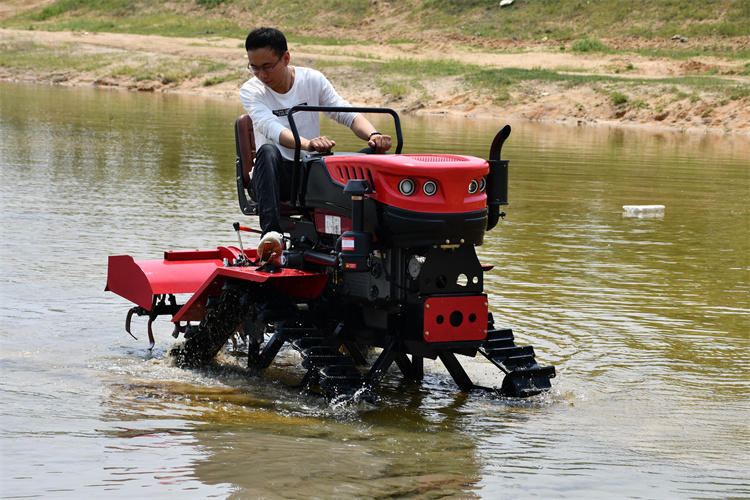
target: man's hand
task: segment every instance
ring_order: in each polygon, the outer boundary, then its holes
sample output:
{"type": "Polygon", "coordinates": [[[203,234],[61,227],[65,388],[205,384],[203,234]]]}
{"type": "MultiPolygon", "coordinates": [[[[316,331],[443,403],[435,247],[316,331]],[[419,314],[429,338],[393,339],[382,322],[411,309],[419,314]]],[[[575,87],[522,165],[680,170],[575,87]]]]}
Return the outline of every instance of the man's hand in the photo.
{"type": "Polygon", "coordinates": [[[312,152],[325,153],[330,152],[332,148],[337,144],[332,140],[324,136],[318,137],[308,141],[307,145],[304,149],[307,151],[312,152]]]}
{"type": "Polygon", "coordinates": [[[376,148],[376,152],[380,154],[384,153],[390,149],[392,145],[392,141],[390,136],[386,135],[372,135],[368,141],[368,145],[376,148]]]}

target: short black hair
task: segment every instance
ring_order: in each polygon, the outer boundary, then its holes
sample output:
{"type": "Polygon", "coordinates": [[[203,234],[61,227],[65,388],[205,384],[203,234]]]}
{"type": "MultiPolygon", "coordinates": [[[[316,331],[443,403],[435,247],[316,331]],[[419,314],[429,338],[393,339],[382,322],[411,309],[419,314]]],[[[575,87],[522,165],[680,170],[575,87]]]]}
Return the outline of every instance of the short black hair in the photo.
{"type": "Polygon", "coordinates": [[[256,50],[262,48],[270,48],[278,57],[282,57],[288,50],[287,42],[283,33],[277,29],[266,27],[260,27],[250,32],[246,39],[245,45],[246,51],[256,50]]]}

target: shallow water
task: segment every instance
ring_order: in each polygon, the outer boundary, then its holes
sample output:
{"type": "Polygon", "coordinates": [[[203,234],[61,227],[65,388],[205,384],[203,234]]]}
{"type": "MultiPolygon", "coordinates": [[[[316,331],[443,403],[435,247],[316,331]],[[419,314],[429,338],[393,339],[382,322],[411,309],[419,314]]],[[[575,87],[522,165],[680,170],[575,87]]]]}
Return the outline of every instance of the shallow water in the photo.
{"type": "MultiPolygon", "coordinates": [[[[108,254],[157,259],[164,250],[235,244],[231,223],[239,219],[234,182],[233,120],[243,110],[232,100],[0,83],[1,253],[1,497],[6,498],[408,498],[740,498],[750,496],[750,268],[750,137],[693,134],[516,123],[503,153],[512,162],[508,215],[478,248],[482,261],[496,266],[485,280],[496,325],[512,327],[520,341],[534,345],[540,362],[558,367],[552,393],[521,402],[459,393],[445,371],[429,363],[423,386],[387,378],[378,406],[327,405],[321,399],[286,387],[300,376],[290,351],[262,377],[249,377],[230,366],[196,371],[176,369],[163,361],[172,340],[169,321],[156,322],[157,346],[149,353],[144,318],[133,320],[137,342],[123,331],[127,301],[104,291],[108,254]],[[640,219],[623,215],[623,204],[664,204],[663,217],[640,219]]],[[[489,120],[405,116],[405,152],[447,152],[486,156],[492,137],[502,124],[489,120]]],[[[490,363],[472,360],[466,365],[475,381],[494,386],[500,380],[490,363]]],[[[344,151],[357,146],[342,128],[326,129],[344,151]]]]}

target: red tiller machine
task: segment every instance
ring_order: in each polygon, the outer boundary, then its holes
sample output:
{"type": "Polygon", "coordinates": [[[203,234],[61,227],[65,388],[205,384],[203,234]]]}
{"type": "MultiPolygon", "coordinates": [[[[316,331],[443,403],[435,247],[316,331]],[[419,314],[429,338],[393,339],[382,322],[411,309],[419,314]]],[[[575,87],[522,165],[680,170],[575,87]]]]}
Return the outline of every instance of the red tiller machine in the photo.
{"type": "MultiPolygon", "coordinates": [[[[447,154],[402,154],[403,139],[398,115],[391,109],[300,106],[289,109],[288,118],[297,143],[290,201],[281,207],[285,249],[270,262],[258,262],[256,251],[232,246],[212,250],[166,252],[162,260],[135,261],[129,256],[110,256],[107,289],[135,303],[125,322],[129,332],[132,315],[149,316],[149,336],[153,347],[151,323],[158,315],[170,315],[175,325],[173,336],[185,339],[169,352],[180,366],[196,366],[209,363],[236,333],[247,340],[247,370],[258,373],[270,365],[286,342],[299,352],[306,374],[300,385],[331,397],[375,400],[375,390],[394,362],[406,378],[418,382],[423,378],[423,359],[439,359],[462,391],[489,390],[511,397],[528,397],[549,389],[556,369],[538,365],[532,346],[516,346],[511,329],[496,329],[483,288],[483,275],[493,267],[480,264],[474,249],[504,214],[499,208],[507,203],[508,160],[500,160],[501,147],[511,132],[506,125],[491,143],[489,159],[447,154]],[[337,153],[300,158],[300,143],[294,113],[343,111],[390,113],[395,121],[397,143],[395,154],[337,153]],[[458,359],[482,354],[503,373],[497,388],[474,385],[458,359]],[[184,304],[178,304],[176,294],[191,294],[184,304]]],[[[236,121],[238,198],[243,215],[257,215],[257,207],[247,194],[255,152],[252,122],[245,114],[236,121]]],[[[252,230],[235,222],[236,234],[252,230]]]]}

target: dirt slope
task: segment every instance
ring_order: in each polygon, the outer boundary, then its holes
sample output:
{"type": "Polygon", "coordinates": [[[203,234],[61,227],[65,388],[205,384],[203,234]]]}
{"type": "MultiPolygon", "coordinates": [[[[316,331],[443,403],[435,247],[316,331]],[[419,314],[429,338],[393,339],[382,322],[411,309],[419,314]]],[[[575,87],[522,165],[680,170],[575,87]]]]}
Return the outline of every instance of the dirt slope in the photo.
{"type": "MultiPolygon", "coordinates": [[[[557,83],[527,82],[510,92],[503,101],[493,100],[493,96],[467,89],[460,78],[421,79],[417,89],[395,96],[384,93],[381,85],[353,66],[341,65],[326,67],[324,71],[345,98],[356,105],[386,105],[404,112],[493,117],[560,122],[581,125],[599,124],[666,128],[679,130],[750,134],[750,99],[729,100],[718,92],[690,89],[687,93],[660,83],[647,84],[655,79],[709,72],[747,84],[750,78],[740,75],[744,63],[735,59],[700,57],[684,61],[643,56],[625,52],[614,54],[580,54],[560,50],[560,42],[524,42],[512,40],[488,40],[462,36],[447,37],[439,33],[417,33],[408,35],[415,43],[395,45],[378,40],[377,29],[368,27],[366,19],[359,30],[326,28],[325,35],[363,41],[354,45],[323,46],[291,44],[292,64],[315,65],[317,61],[367,61],[368,56],[384,62],[395,58],[422,60],[453,59],[489,68],[549,69],[560,72],[608,75],[631,79],[639,84],[592,84],[567,88],[557,83]],[[616,105],[611,101],[611,93],[621,88],[628,97],[628,103],[616,105]]],[[[203,40],[121,34],[3,30],[0,34],[0,41],[30,40],[42,45],[65,46],[73,53],[125,51],[134,60],[145,55],[178,58],[203,58],[227,63],[237,71],[246,61],[240,40],[217,38],[203,40]]],[[[63,85],[103,85],[141,90],[209,94],[235,98],[244,77],[205,87],[202,78],[167,84],[151,80],[134,81],[129,78],[111,78],[109,70],[89,72],[60,71],[48,73],[33,70],[1,67],[0,79],[6,80],[53,83],[63,85]]],[[[611,39],[606,44],[623,49],[663,46],[682,42],[670,40],[611,39]]],[[[721,41],[737,48],[750,47],[750,37],[721,41]]],[[[706,45],[711,40],[692,40],[686,43],[706,45]]],[[[304,35],[321,34],[309,29],[304,35]]]]}

